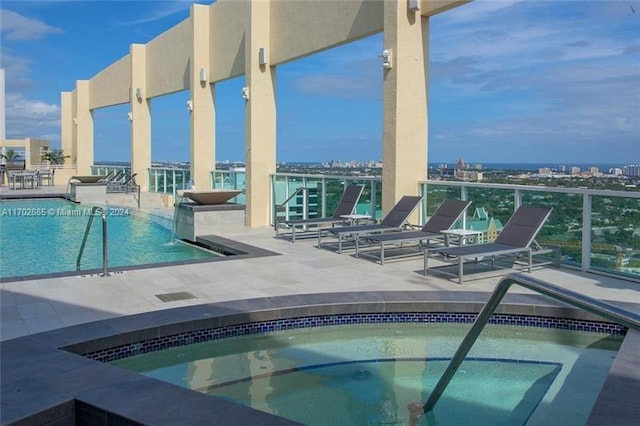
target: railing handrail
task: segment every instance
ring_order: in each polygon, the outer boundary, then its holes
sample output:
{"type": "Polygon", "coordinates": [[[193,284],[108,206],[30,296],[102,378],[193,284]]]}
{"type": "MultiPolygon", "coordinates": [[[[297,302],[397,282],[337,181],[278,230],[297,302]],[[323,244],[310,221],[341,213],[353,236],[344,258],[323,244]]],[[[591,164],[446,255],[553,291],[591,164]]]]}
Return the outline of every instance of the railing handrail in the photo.
{"type": "Polygon", "coordinates": [[[508,184],[502,183],[491,183],[439,180],[421,180],[417,183],[422,184],[440,186],[466,187],[470,188],[491,189],[499,189],[542,192],[551,192],[568,194],[585,195],[606,196],[632,198],[640,198],[640,191],[625,191],[602,189],[576,188],[554,187],[539,185],[508,184]]]}
{"type": "Polygon", "coordinates": [[[76,264],[76,270],[80,271],[81,260],[89,233],[93,222],[94,217],[98,211],[99,212],[102,220],[102,234],[103,266],[103,276],[108,276],[108,254],[107,231],[107,217],[105,209],[99,206],[95,206],[91,208],[89,220],[87,224],[77,259],[76,264]]]}
{"type": "Polygon", "coordinates": [[[619,307],[555,285],[547,282],[517,273],[507,275],[501,279],[465,337],[455,353],[447,368],[422,407],[423,414],[432,411],[435,405],[453,377],[469,351],[488,322],[490,317],[497,307],[510,287],[515,284],[599,316],[628,328],[640,330],[640,315],[634,313],[619,307]]]}
{"type": "MultiPolygon", "coordinates": [[[[374,176],[346,175],[338,175],[316,174],[295,173],[283,172],[277,172],[272,174],[272,176],[281,177],[298,177],[302,178],[325,179],[352,180],[382,181],[382,176],[374,176]]],[[[220,172],[228,172],[224,170],[220,172]]],[[[230,173],[234,173],[233,171],[230,173]]]]}

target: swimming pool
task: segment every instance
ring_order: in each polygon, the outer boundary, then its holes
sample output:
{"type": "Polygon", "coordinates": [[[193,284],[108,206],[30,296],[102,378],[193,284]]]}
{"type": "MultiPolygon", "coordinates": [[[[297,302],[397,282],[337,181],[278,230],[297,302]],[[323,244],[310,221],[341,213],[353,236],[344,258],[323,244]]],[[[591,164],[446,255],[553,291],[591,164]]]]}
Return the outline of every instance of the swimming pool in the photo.
{"type": "MultiPolygon", "coordinates": [[[[61,199],[43,199],[35,200],[0,201],[0,224],[2,231],[0,235],[0,279],[35,275],[76,271],[76,261],[90,214],[91,206],[75,204],[61,199]]],[[[169,220],[143,213],[129,208],[107,207],[108,239],[108,268],[212,259],[218,254],[173,239],[169,220]]],[[[87,241],[81,264],[81,271],[93,271],[102,269],[102,220],[94,220],[87,241]]]]}
{"type": "MultiPolygon", "coordinates": [[[[468,324],[427,324],[387,323],[307,328],[248,335],[177,347],[112,361],[116,365],[177,385],[219,397],[310,425],[331,424],[408,424],[407,404],[426,399],[468,329],[468,324]]],[[[623,337],[599,333],[586,333],[566,330],[494,325],[486,329],[433,412],[437,425],[584,424],[606,377],[623,337]]]]}

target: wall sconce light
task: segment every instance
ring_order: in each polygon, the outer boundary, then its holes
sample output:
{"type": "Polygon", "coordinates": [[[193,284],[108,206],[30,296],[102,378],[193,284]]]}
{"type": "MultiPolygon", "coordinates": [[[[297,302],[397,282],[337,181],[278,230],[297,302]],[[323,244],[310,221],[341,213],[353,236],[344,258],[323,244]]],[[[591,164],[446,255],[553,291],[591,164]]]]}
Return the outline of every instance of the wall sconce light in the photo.
{"type": "Polygon", "coordinates": [[[133,120],[133,116],[132,112],[128,112],[127,115],[129,121],[132,121],[133,120]]]}
{"type": "Polygon", "coordinates": [[[193,111],[193,101],[191,100],[187,100],[186,104],[187,110],[192,111],[193,111]]]}
{"type": "Polygon", "coordinates": [[[199,78],[201,84],[206,84],[207,82],[207,72],[205,68],[203,66],[201,69],[200,67],[199,78]]]}
{"type": "Polygon", "coordinates": [[[392,53],[391,49],[385,49],[380,56],[382,58],[383,64],[383,68],[387,69],[391,69],[392,67],[392,53]]]}
{"type": "Polygon", "coordinates": [[[77,126],[78,122],[78,121],[77,117],[76,117],[72,118],[72,120],[73,124],[77,126]]]}
{"type": "Polygon", "coordinates": [[[420,0],[409,0],[409,10],[416,12],[420,10],[420,0]]]}
{"type": "Polygon", "coordinates": [[[142,89],[140,88],[136,88],[135,94],[138,101],[138,102],[142,102],[143,97],[142,94],[142,89]]]}
{"type": "Polygon", "coordinates": [[[249,88],[250,87],[246,86],[242,88],[242,96],[245,100],[249,100],[250,96],[249,92],[249,88]]]}
{"type": "Polygon", "coordinates": [[[263,66],[267,64],[267,53],[265,48],[264,47],[260,47],[258,51],[258,62],[260,66],[263,66]]]}

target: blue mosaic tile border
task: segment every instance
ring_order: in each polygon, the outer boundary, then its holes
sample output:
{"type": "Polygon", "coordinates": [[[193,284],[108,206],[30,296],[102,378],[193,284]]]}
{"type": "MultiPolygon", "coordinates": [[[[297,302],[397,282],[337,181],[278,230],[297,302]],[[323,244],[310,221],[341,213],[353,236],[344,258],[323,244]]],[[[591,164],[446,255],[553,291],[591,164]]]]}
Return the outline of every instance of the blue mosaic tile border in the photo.
{"type": "MultiPolygon", "coordinates": [[[[303,328],[358,324],[403,323],[471,323],[476,320],[477,314],[465,313],[420,313],[370,313],[330,315],[284,319],[235,325],[191,331],[174,335],[150,339],[83,354],[87,358],[103,362],[109,362],[119,359],[174,347],[239,336],[303,328]]],[[[500,314],[493,314],[489,320],[489,324],[525,326],[530,327],[550,328],[619,335],[624,335],[627,329],[617,324],[572,319],[500,314]]]]}

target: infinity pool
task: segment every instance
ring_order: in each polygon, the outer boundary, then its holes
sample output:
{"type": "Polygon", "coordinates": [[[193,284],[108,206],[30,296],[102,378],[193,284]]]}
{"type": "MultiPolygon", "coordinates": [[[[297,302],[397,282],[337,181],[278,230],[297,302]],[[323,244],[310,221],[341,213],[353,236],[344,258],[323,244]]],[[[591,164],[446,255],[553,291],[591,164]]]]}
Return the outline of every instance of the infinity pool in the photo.
{"type": "MultiPolygon", "coordinates": [[[[113,364],[180,386],[223,398],[310,425],[408,425],[407,404],[426,400],[470,325],[466,324],[389,324],[363,324],[300,329],[235,337],[173,348],[116,360],[113,364]]],[[[487,327],[436,406],[429,425],[584,425],[622,341],[622,336],[542,328],[494,325],[487,327]]],[[[426,417],[422,416],[420,424],[426,424],[426,417]]]]}
{"type": "MultiPolygon", "coordinates": [[[[77,258],[90,214],[91,206],[77,204],[58,199],[42,200],[0,201],[0,278],[6,278],[75,271],[77,258]]],[[[219,255],[173,239],[170,227],[170,221],[139,212],[129,208],[109,207],[107,211],[108,237],[108,264],[110,268],[198,260],[212,258],[219,255]]],[[[102,220],[96,216],[89,234],[81,264],[81,271],[102,269],[102,220]]]]}

